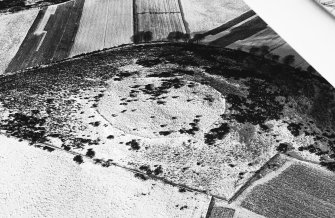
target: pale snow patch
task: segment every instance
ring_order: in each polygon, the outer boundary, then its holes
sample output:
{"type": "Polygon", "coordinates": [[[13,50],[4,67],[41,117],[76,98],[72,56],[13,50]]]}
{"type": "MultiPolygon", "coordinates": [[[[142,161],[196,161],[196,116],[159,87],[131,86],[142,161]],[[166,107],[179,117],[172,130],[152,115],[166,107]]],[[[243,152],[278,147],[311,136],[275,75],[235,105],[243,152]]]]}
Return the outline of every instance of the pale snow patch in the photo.
{"type": "Polygon", "coordinates": [[[18,217],[105,217],[111,216],[116,217],[198,217],[205,216],[210,200],[208,196],[194,192],[179,192],[177,188],[157,181],[149,180],[143,181],[134,177],[133,173],[117,167],[104,168],[93,164],[86,159],[83,164],[79,165],[72,160],[73,155],[57,150],[50,153],[30,146],[25,142],[19,142],[15,139],[0,136],[0,169],[1,173],[0,184],[0,209],[2,216],[9,217],[13,216],[18,217]],[[179,209],[186,204],[187,208],[179,209]]]}

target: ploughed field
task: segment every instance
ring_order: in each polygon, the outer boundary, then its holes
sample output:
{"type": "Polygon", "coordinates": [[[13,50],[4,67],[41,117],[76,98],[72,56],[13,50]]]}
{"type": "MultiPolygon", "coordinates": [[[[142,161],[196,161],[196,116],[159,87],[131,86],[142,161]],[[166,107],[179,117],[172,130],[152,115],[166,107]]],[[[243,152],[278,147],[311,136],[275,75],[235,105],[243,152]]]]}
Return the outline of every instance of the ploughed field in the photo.
{"type": "Polygon", "coordinates": [[[6,15],[0,15],[0,45],[1,49],[0,54],[0,74],[2,74],[6,69],[14,56],[15,56],[19,49],[21,44],[25,38],[25,37],[36,17],[39,12],[40,11],[36,9],[29,10],[20,12],[6,15]]]}
{"type": "Polygon", "coordinates": [[[33,146],[44,148],[37,143],[49,143],[67,151],[74,151],[79,155],[73,160],[81,164],[83,160],[80,156],[91,157],[95,163],[106,165],[111,162],[124,167],[141,171],[144,175],[136,177],[146,180],[152,177],[224,198],[230,198],[272,157],[278,152],[289,153],[299,158],[319,163],[325,168],[334,171],[334,121],[332,117],[333,88],[321,77],[239,51],[184,44],[160,44],[129,46],[64,62],[14,75],[1,76],[0,81],[0,100],[2,107],[0,127],[1,131],[13,136],[30,141],[33,146]]]}
{"type": "Polygon", "coordinates": [[[85,0],[74,0],[63,4],[53,5],[40,10],[34,22],[30,28],[18,51],[7,67],[6,72],[12,72],[27,68],[36,66],[54,61],[61,60],[68,57],[77,31],[82,9],[85,0]]]}
{"type": "Polygon", "coordinates": [[[124,44],[132,43],[133,29],[133,0],[102,0],[98,1],[94,0],[86,0],[83,9],[78,31],[76,36],[75,41],[70,53],[70,56],[72,56],[112,47],[124,44]]]}
{"type": "Polygon", "coordinates": [[[259,181],[256,185],[245,192],[239,200],[241,206],[266,217],[329,217],[329,218],[334,216],[335,206],[334,184],[335,174],[312,164],[305,163],[294,160],[287,159],[284,164],[275,171],[269,174],[259,181]]]}
{"type": "Polygon", "coordinates": [[[138,42],[159,41],[171,39],[181,39],[183,35],[187,33],[185,26],[185,22],[182,13],[181,4],[179,0],[155,0],[151,1],[147,0],[135,0],[135,15],[134,13],[135,18],[134,41],[138,42]]]}

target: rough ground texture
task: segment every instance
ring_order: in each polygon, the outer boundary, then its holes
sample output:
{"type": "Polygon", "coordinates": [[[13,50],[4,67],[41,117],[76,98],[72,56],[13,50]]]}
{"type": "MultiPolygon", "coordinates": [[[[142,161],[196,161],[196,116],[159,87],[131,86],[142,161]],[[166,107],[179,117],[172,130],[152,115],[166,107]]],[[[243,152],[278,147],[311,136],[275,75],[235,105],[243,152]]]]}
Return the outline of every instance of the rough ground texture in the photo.
{"type": "Polygon", "coordinates": [[[13,14],[5,15],[0,15],[0,46],[1,50],[0,51],[0,74],[4,73],[7,67],[11,60],[15,55],[24,39],[30,27],[34,21],[38,13],[38,9],[33,9],[13,14]]]}
{"type": "MultiPolygon", "coordinates": [[[[334,171],[334,129],[335,125],[334,94],[332,87],[314,72],[302,71],[239,51],[184,44],[162,44],[122,48],[14,75],[0,77],[0,98],[2,109],[0,129],[8,134],[21,138],[30,140],[32,144],[39,142],[49,142],[66,150],[72,150],[92,157],[96,163],[110,159],[121,165],[140,170],[145,173],[224,197],[229,197],[271,157],[278,152],[290,152],[297,157],[320,163],[326,168],[334,171]],[[134,116],[137,110],[142,111],[143,117],[134,116]],[[190,110],[182,110],[186,106],[190,110]]],[[[79,157],[76,161],[81,162],[79,157]]]]}

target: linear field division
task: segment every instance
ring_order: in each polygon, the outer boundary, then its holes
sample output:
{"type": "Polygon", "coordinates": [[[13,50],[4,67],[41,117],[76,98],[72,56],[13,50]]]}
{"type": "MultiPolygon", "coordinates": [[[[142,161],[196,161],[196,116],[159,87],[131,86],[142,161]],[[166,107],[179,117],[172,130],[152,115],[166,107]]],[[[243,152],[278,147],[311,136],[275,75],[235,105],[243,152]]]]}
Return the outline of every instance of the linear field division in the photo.
{"type": "Polygon", "coordinates": [[[135,43],[139,42],[158,41],[163,41],[180,36],[180,37],[187,32],[186,31],[181,11],[178,0],[166,0],[160,1],[156,0],[152,1],[146,0],[135,0],[135,30],[134,41],[135,43]]]}
{"type": "Polygon", "coordinates": [[[70,1],[66,3],[47,7],[41,9],[22,44],[21,45],[19,50],[8,66],[6,72],[12,72],[39,65],[44,64],[63,59],[68,57],[75,38],[79,23],[82,9],[84,4],[84,0],[77,0],[73,1],[70,1]]]}
{"type": "Polygon", "coordinates": [[[267,217],[290,217],[294,218],[301,217],[333,217],[335,209],[335,197],[334,192],[335,186],[334,182],[335,176],[334,174],[325,170],[305,164],[298,163],[294,163],[277,176],[268,182],[259,185],[252,189],[251,191],[242,202],[241,206],[246,208],[252,211],[267,217]]]}
{"type": "Polygon", "coordinates": [[[84,5],[83,12],[78,31],[70,56],[72,56],[112,47],[124,44],[128,44],[132,42],[131,39],[133,35],[133,0],[102,0],[98,1],[92,0],[86,0],[84,5]]]}

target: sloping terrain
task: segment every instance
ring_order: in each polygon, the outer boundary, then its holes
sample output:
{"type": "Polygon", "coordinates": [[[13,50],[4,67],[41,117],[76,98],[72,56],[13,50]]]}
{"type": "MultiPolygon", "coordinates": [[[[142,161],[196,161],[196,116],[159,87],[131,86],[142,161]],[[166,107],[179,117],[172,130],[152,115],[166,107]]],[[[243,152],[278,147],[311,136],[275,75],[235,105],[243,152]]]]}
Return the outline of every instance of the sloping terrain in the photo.
{"type": "Polygon", "coordinates": [[[283,165],[278,168],[261,179],[241,196],[239,200],[241,206],[262,215],[269,217],[334,217],[335,205],[334,184],[335,174],[315,166],[309,164],[286,158],[283,165]]]}
{"type": "Polygon", "coordinates": [[[49,63],[53,61],[61,60],[68,57],[78,28],[78,24],[81,16],[81,11],[83,6],[84,0],[74,0],[67,3],[50,6],[39,11],[38,15],[31,27],[19,50],[11,61],[6,71],[9,72],[13,72],[31,67],[37,66],[43,64],[49,63]]]}
{"type": "Polygon", "coordinates": [[[239,16],[250,9],[244,2],[243,0],[211,0],[210,5],[207,0],[180,0],[184,13],[187,24],[191,34],[202,33],[218,27],[227,22],[239,16]]]}
{"type": "Polygon", "coordinates": [[[80,21],[79,29],[75,39],[74,44],[71,50],[70,56],[73,56],[94,51],[130,43],[132,42],[133,30],[133,0],[104,0],[100,1],[92,0],[86,0],[84,6],[82,13],[82,18],[80,21]]]}
{"type": "Polygon", "coordinates": [[[12,14],[4,15],[0,15],[0,61],[0,74],[2,74],[6,69],[8,65],[19,49],[21,44],[23,41],[30,27],[34,21],[38,13],[38,10],[34,9],[12,14]]]}
{"type": "Polygon", "coordinates": [[[264,55],[267,58],[277,61],[284,61],[286,57],[290,55],[294,56],[293,62],[289,65],[296,67],[300,67],[303,69],[308,69],[309,65],[300,55],[275,32],[269,27],[255,34],[248,38],[243,40],[239,40],[226,47],[233,49],[240,49],[244,51],[260,55],[264,55]]]}
{"type": "Polygon", "coordinates": [[[320,77],[305,71],[301,71],[239,51],[217,49],[194,45],[178,44],[160,44],[120,48],[113,51],[96,54],[15,75],[1,77],[0,97],[3,107],[1,129],[10,135],[36,142],[47,142],[66,150],[72,150],[83,155],[93,154],[96,162],[111,159],[119,165],[139,170],[149,175],[223,198],[230,198],[262,166],[278,152],[292,151],[298,158],[320,163],[332,171],[334,158],[334,121],[332,117],[333,88],[320,77]],[[179,105],[188,106],[188,111],[183,110],[179,105]]]}
{"type": "Polygon", "coordinates": [[[91,160],[79,165],[72,161],[74,155],[63,151],[50,148],[42,150],[29,146],[27,142],[18,142],[0,135],[1,144],[0,149],[0,169],[2,175],[0,181],[1,188],[0,193],[0,213],[2,217],[111,217],[161,217],[204,217],[210,200],[206,195],[193,192],[180,192],[178,188],[152,180],[144,180],[134,177],[134,173],[115,166],[103,167],[95,165],[91,160]]]}
{"type": "Polygon", "coordinates": [[[0,13],[11,12],[15,12],[23,10],[26,10],[30,8],[34,8],[44,6],[62,3],[70,0],[1,0],[0,3],[0,13]]]}
{"type": "Polygon", "coordinates": [[[186,31],[179,2],[178,0],[165,0],[161,1],[135,0],[135,16],[135,24],[134,42],[136,43],[140,42],[159,41],[174,39],[182,39],[184,34],[188,31],[186,31]]]}

